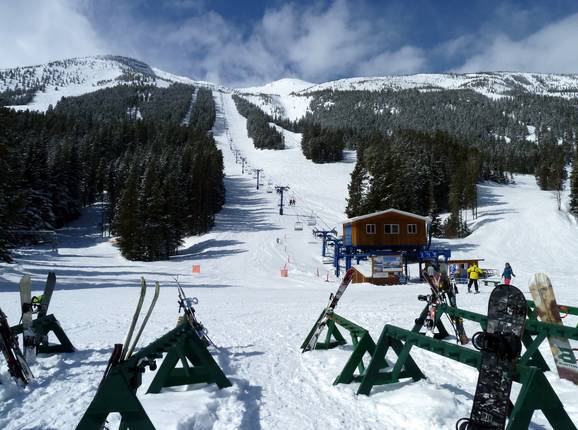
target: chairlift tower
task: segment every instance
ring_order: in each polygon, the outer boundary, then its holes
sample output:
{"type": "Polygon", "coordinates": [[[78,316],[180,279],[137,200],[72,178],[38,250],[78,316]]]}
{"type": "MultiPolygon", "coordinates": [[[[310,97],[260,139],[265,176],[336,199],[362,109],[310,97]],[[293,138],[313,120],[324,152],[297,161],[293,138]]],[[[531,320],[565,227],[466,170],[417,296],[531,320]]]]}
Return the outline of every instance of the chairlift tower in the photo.
{"type": "Polygon", "coordinates": [[[280,194],[279,215],[283,215],[283,205],[284,207],[283,194],[284,192],[289,190],[291,188],[288,186],[275,186],[275,188],[278,194],[280,194]]]}
{"type": "Polygon", "coordinates": [[[255,171],[257,176],[256,180],[257,179],[256,189],[259,190],[260,182],[260,173],[261,171],[262,173],[263,169],[255,169],[255,171]]]}

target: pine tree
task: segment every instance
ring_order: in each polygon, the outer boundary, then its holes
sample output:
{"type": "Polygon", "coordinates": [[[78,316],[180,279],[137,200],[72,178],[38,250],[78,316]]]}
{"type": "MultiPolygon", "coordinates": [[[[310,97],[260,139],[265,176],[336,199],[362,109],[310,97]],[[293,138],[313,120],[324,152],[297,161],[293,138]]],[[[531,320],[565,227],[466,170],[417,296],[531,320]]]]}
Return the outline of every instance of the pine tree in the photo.
{"type": "Polygon", "coordinates": [[[572,167],[572,171],[570,181],[570,195],[569,210],[573,215],[578,216],[578,147],[577,147],[573,158],[572,167]]]}

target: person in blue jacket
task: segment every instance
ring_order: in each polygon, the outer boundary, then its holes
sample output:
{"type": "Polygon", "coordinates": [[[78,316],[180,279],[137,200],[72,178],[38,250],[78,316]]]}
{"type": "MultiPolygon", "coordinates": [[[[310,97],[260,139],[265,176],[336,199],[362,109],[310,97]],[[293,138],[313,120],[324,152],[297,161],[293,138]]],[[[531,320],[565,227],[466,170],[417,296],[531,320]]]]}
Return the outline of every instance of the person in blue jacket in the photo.
{"type": "Polygon", "coordinates": [[[504,279],[504,284],[506,285],[510,285],[510,284],[512,277],[516,277],[511,266],[508,262],[505,262],[505,267],[502,274],[502,278],[504,279]]]}

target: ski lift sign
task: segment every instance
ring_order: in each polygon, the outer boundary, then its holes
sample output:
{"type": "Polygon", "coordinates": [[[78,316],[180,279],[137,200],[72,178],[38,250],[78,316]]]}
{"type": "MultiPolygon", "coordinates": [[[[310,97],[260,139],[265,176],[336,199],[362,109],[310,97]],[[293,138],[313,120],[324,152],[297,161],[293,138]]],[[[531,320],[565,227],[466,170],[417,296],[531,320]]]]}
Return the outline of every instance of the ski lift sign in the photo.
{"type": "Polygon", "coordinates": [[[403,271],[402,264],[402,254],[391,254],[393,255],[373,256],[372,259],[372,276],[376,278],[383,277],[389,277],[392,272],[395,273],[403,271]]]}

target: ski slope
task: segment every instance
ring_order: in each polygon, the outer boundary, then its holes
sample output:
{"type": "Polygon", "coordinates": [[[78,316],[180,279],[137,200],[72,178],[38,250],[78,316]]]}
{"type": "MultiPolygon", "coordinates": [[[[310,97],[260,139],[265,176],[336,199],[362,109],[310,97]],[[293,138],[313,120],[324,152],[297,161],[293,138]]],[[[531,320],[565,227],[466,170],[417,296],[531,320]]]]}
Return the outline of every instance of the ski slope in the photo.
{"type": "MultiPolygon", "coordinates": [[[[208,234],[188,239],[178,255],[166,262],[129,262],[122,257],[109,238],[101,238],[96,226],[100,220],[100,207],[90,207],[78,221],[59,231],[59,254],[41,247],[18,249],[15,265],[0,265],[0,304],[13,324],[20,316],[17,284],[22,274],[31,274],[36,291],[41,289],[48,270],[56,271],[57,283],[50,310],[59,320],[78,351],[69,355],[41,357],[32,367],[37,379],[22,391],[9,380],[4,363],[0,367],[0,428],[8,430],[33,429],[73,430],[94,395],[114,343],[122,342],[136,302],[140,275],[152,285],[157,279],[162,285],[161,296],[140,344],[144,345],[174,327],[178,314],[173,276],[178,276],[189,295],[198,297],[197,315],[219,348],[213,354],[234,386],[221,390],[203,384],[166,390],[160,394],[144,394],[153,374],[147,372],[138,395],[157,429],[275,430],[280,429],[452,429],[458,418],[469,415],[478,373],[466,366],[417,349],[411,353],[429,379],[374,388],[371,396],[356,396],[357,384],[333,386],[332,382],[347,360],[351,346],[302,354],[298,348],[337,285],[333,277],[324,282],[327,271],[320,258],[321,244],[311,234],[311,226],[295,232],[295,222],[314,212],[320,227],[336,227],[343,218],[349,179],[355,161],[350,153],[342,163],[316,165],[302,157],[298,135],[284,131],[287,147],[284,151],[256,150],[247,136],[245,119],[237,113],[230,94],[214,91],[218,116],[213,132],[225,160],[226,205],[216,218],[216,228],[208,234]],[[297,205],[278,215],[278,194],[265,192],[269,178],[275,185],[288,185],[297,205]],[[239,150],[253,168],[263,169],[265,186],[256,191],[256,180],[249,174],[242,174],[232,149],[239,150]],[[201,264],[201,274],[191,274],[191,264],[201,264]],[[280,278],[279,270],[288,267],[289,278],[280,278]]],[[[557,212],[553,195],[538,189],[532,176],[516,176],[516,185],[480,184],[480,207],[473,234],[465,239],[445,242],[455,250],[454,255],[485,258],[483,267],[501,268],[506,260],[512,264],[518,285],[529,298],[528,279],[534,272],[543,271],[553,278],[559,303],[578,304],[576,265],[578,227],[564,212],[557,212]]],[[[423,304],[415,298],[428,290],[422,283],[402,286],[379,287],[360,284],[351,285],[338,306],[338,313],[368,329],[375,341],[386,322],[410,329],[423,304]]],[[[574,421],[578,421],[577,387],[549,371],[548,378],[574,421]]],[[[490,288],[482,287],[479,295],[458,294],[459,306],[472,311],[485,312],[490,288]]],[[[540,413],[534,415],[531,430],[551,428],[540,413]]],[[[554,361],[546,344],[541,350],[551,368],[554,361]]],[[[469,334],[478,328],[466,323],[469,334]]],[[[150,287],[145,307],[153,292],[150,287]]]]}

